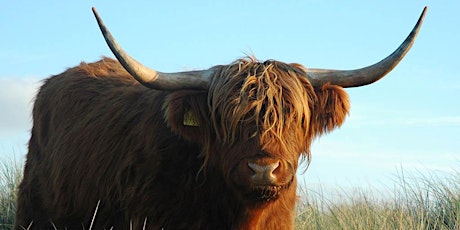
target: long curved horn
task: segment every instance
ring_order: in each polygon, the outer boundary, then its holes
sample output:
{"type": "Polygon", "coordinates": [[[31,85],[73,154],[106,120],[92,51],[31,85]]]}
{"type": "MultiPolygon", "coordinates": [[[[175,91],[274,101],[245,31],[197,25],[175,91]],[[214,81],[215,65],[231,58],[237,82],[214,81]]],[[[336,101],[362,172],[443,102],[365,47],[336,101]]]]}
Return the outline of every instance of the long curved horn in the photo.
{"type": "Polygon", "coordinates": [[[212,70],[193,71],[173,73],[162,73],[149,68],[143,65],[126,53],[116,41],[106,27],[93,6],[92,10],[95,16],[101,31],[109,47],[118,60],[127,71],[140,83],[146,87],[161,90],[197,89],[207,89],[209,82],[209,77],[212,73],[212,70]]]}
{"type": "Polygon", "coordinates": [[[320,86],[328,82],[332,84],[341,86],[346,88],[349,87],[358,87],[370,84],[382,78],[394,68],[403,58],[410,49],[413,44],[420,29],[428,7],[425,7],[419,19],[411,32],[405,40],[394,52],[384,59],[377,63],[360,69],[350,70],[341,70],[319,69],[307,69],[307,77],[314,86],[320,86]]]}

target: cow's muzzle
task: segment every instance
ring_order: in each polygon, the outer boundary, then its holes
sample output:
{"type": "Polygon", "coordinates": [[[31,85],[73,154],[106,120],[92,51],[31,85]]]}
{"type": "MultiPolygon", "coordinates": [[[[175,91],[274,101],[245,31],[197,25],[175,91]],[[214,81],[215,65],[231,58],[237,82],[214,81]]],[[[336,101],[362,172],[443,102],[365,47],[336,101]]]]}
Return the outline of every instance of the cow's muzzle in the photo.
{"type": "Polygon", "coordinates": [[[241,186],[244,186],[246,193],[245,197],[254,201],[268,201],[276,199],[284,189],[288,188],[294,179],[295,173],[295,169],[290,164],[285,161],[272,158],[254,158],[250,159],[246,159],[241,162],[240,163],[237,175],[238,175],[235,182],[241,186]]]}
{"type": "Polygon", "coordinates": [[[280,165],[280,161],[275,161],[274,163],[264,164],[260,164],[253,162],[248,162],[248,166],[253,173],[251,176],[251,181],[253,185],[258,186],[276,186],[278,177],[277,172],[279,171],[280,165]]]}

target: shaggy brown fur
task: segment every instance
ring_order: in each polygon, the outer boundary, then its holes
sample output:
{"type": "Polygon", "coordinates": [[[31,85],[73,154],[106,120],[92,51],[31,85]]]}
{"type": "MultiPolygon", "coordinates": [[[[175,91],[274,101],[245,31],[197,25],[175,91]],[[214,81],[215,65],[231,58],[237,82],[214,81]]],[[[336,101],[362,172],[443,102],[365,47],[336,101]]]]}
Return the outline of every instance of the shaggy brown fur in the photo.
{"type": "Polygon", "coordinates": [[[185,90],[166,92],[148,89],[136,82],[115,60],[105,58],[97,63],[83,64],[47,79],[37,95],[33,112],[34,121],[23,179],[19,189],[15,229],[31,225],[33,229],[80,229],[89,227],[97,202],[100,202],[93,229],[129,229],[130,222],[136,230],[145,224],[147,229],[293,229],[296,194],[295,174],[300,156],[309,157],[310,143],[316,136],[342,125],[349,108],[348,98],[342,88],[328,84],[314,89],[305,77],[305,68],[297,64],[287,64],[275,61],[259,62],[253,58],[241,59],[229,65],[212,67],[215,71],[208,90],[185,90]],[[277,160],[277,184],[272,186],[258,186],[251,183],[248,162],[267,164],[277,160]],[[198,126],[184,125],[184,115],[191,115],[198,126]]]}

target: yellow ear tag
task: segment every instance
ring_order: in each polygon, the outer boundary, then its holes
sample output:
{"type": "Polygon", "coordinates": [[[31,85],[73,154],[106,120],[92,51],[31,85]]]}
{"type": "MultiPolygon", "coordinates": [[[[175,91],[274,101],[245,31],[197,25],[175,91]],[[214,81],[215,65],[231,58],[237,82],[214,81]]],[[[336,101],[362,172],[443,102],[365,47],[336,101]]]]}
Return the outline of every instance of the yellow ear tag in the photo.
{"type": "Polygon", "coordinates": [[[198,120],[197,120],[195,115],[193,114],[191,110],[190,110],[185,113],[184,112],[183,124],[184,126],[188,126],[197,127],[199,126],[199,124],[198,120]]]}

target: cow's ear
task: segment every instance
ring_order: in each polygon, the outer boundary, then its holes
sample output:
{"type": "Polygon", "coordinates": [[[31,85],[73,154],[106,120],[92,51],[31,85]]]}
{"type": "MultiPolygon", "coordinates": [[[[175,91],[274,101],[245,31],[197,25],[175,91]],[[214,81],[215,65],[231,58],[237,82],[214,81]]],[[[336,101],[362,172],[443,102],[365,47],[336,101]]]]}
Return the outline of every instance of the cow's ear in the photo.
{"type": "Polygon", "coordinates": [[[329,84],[325,84],[319,88],[315,88],[315,91],[317,98],[316,102],[312,106],[312,110],[310,124],[310,129],[313,133],[312,134],[313,136],[317,136],[331,131],[337,127],[341,126],[349,112],[350,104],[348,95],[342,87],[334,85],[329,84]]]}
{"type": "Polygon", "coordinates": [[[163,112],[165,120],[171,130],[185,139],[194,142],[200,142],[208,129],[208,124],[209,110],[207,106],[207,98],[205,93],[194,91],[179,91],[170,94],[166,99],[163,108],[163,112]]]}

